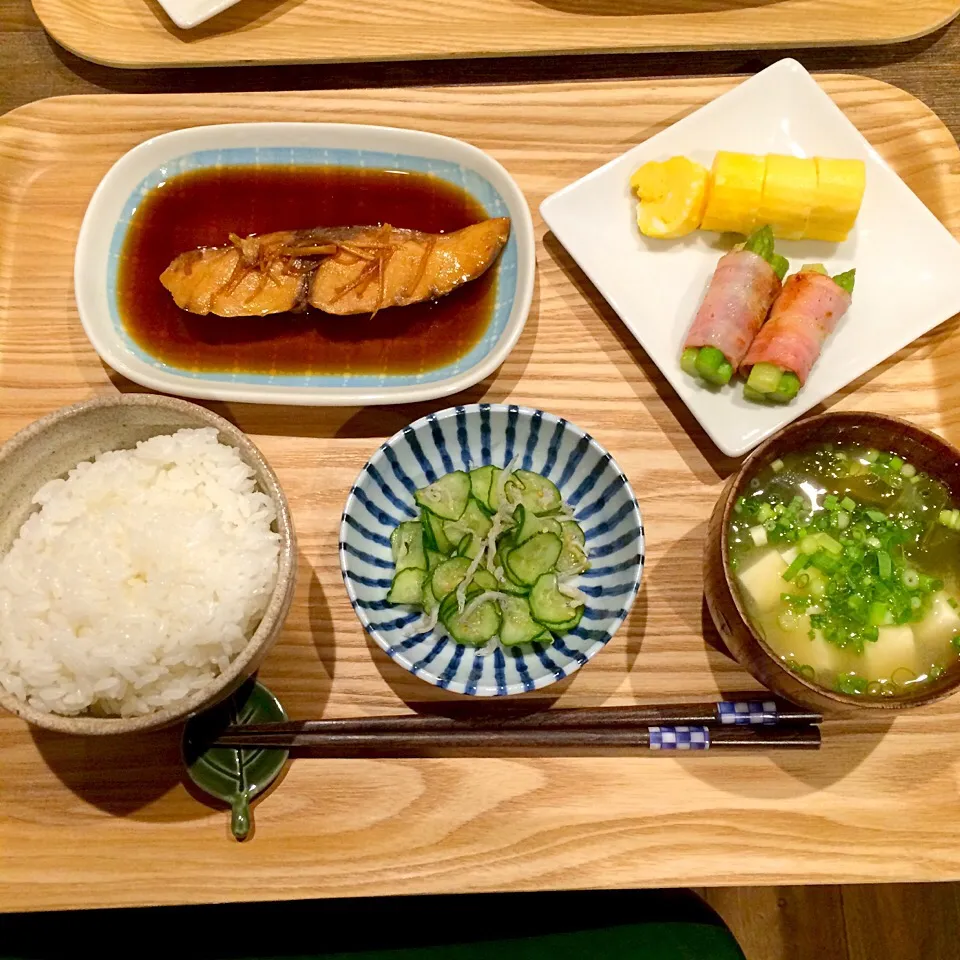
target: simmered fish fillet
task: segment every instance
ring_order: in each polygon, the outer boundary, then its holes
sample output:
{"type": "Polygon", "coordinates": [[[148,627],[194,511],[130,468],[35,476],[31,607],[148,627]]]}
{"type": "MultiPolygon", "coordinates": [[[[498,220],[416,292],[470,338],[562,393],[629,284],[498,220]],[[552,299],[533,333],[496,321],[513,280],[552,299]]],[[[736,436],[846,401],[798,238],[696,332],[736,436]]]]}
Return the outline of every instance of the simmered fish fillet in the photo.
{"type": "Polygon", "coordinates": [[[301,309],[308,304],[326,312],[339,315],[374,313],[381,309],[438,298],[483,274],[496,259],[509,237],[510,219],[497,217],[447,234],[433,234],[381,225],[287,231],[243,238],[232,236],[230,247],[203,248],[179,255],[159,278],[181,308],[199,314],[212,313],[223,317],[264,315],[301,309]]]}
{"type": "Polygon", "coordinates": [[[448,234],[428,234],[417,231],[383,228],[365,234],[320,263],[311,281],[308,299],[311,305],[328,313],[342,315],[370,313],[385,307],[400,306],[441,297],[483,274],[494,261],[508,239],[510,222],[506,217],[485,221],[448,234]],[[388,246],[381,248],[379,239],[389,229],[388,246]]]}
{"type": "Polygon", "coordinates": [[[301,262],[277,259],[263,265],[246,263],[239,246],[202,248],[179,255],[161,275],[160,279],[180,308],[196,314],[214,314],[224,317],[265,315],[302,309],[309,277],[315,268],[315,261],[301,262]]]}

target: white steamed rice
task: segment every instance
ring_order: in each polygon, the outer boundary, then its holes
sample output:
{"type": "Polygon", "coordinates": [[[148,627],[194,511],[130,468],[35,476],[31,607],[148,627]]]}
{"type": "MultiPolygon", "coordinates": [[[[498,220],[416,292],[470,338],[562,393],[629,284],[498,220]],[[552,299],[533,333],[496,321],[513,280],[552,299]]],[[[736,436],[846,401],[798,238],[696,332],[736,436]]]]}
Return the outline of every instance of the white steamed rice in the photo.
{"type": "Polygon", "coordinates": [[[204,427],[151,438],[131,450],[107,452],[74,468],[67,478],[47,482],[33,498],[40,508],[27,519],[9,552],[0,561],[0,686],[38,710],[60,714],[143,715],[183,700],[218,676],[243,648],[264,614],[278,573],[279,535],[271,529],[277,513],[270,498],[257,490],[253,471],[232,447],[219,443],[216,429],[204,427]]]}

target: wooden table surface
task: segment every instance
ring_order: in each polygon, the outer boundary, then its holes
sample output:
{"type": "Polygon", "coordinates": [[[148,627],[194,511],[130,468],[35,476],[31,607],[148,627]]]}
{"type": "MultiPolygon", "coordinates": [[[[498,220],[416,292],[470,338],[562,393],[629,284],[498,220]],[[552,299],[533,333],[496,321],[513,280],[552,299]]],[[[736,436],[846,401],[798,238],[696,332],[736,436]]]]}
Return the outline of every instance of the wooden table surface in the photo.
{"type": "Polygon", "coordinates": [[[28,0],[0,0],[0,112],[43,97],[104,91],[133,93],[247,90],[304,90],[462,83],[521,82],[753,73],[784,55],[796,56],[810,71],[859,73],[900,86],[925,102],[943,119],[956,138],[960,132],[960,18],[938,32],[913,41],[889,46],[818,50],[632,55],[605,55],[305,66],[141,71],[115,70],[84,61],[57,46],[44,32],[28,0]]]}
{"type": "MultiPolygon", "coordinates": [[[[376,87],[407,85],[501,82],[752,73],[781,56],[777,53],[549,58],[510,61],[490,60],[472,62],[140,72],[117,72],[76,59],[47,40],[26,0],[0,0],[0,109],[7,110],[40,98],[76,93],[111,92],[128,93],[376,87]]],[[[939,114],[955,137],[960,133],[960,102],[956,97],[960,51],[960,21],[936,35],[897,47],[836,51],[804,51],[796,55],[809,69],[858,73],[890,82],[921,98],[939,114]]],[[[861,863],[854,871],[844,867],[839,853],[844,841],[831,827],[829,843],[835,844],[836,858],[824,848],[816,868],[791,873],[784,857],[783,879],[864,880],[869,874],[939,879],[960,875],[955,845],[941,856],[928,857],[922,870],[896,869],[894,862],[884,863],[884,838],[877,833],[875,851],[865,851],[864,864],[876,853],[870,872],[861,863]]],[[[24,896],[18,904],[25,909],[102,902],[96,891],[82,893],[82,877],[74,876],[74,890],[65,896],[51,884],[44,893],[44,870],[52,881],[57,868],[55,851],[37,851],[36,896],[24,896]]],[[[107,813],[155,822],[160,830],[169,828],[166,810],[151,803],[141,809],[136,797],[136,769],[122,773],[121,801],[107,813]]],[[[345,761],[334,770],[343,785],[342,809],[332,811],[334,818],[347,816],[351,806],[376,801],[378,784],[367,776],[354,780],[352,763],[345,761]]],[[[151,890],[123,889],[123,878],[117,877],[110,901],[118,903],[168,902],[196,899],[195,892],[182,897],[173,883],[151,890]]],[[[791,823],[788,817],[774,834],[752,837],[757,850],[767,847],[772,869],[765,882],[775,882],[774,860],[790,848],[791,823]]],[[[527,878],[521,887],[581,885],[585,882],[603,886],[605,870],[595,861],[587,879],[554,875],[527,878]]],[[[503,773],[495,761],[482,761],[499,796],[523,795],[537,786],[496,781],[503,773]]],[[[941,804],[944,823],[956,821],[956,789],[949,772],[943,771],[941,804]]],[[[84,757],[58,758],[53,747],[50,762],[84,780],[84,757]]],[[[667,862],[676,859],[668,843],[663,847],[664,869],[650,871],[650,881],[668,883],[677,875],[667,862]]],[[[409,781],[409,797],[379,798],[384,803],[439,803],[443,797],[417,796],[417,782],[409,781]]],[[[406,890],[431,889],[432,883],[419,884],[416,862],[404,871],[397,863],[406,890]]],[[[729,880],[721,870],[702,877],[701,883],[737,881],[736,863],[729,863],[729,880]]],[[[934,758],[927,753],[910,758],[905,752],[900,759],[923,781],[919,765],[934,758]]],[[[281,879],[288,865],[271,865],[264,850],[266,875],[281,879]]],[[[606,840],[599,834],[587,838],[601,862],[606,840]]],[[[609,876],[620,883],[633,872],[624,861],[609,876]]],[[[377,877],[369,876],[369,885],[353,882],[349,892],[374,891],[377,877]]],[[[89,849],[91,879],[99,876],[97,849],[89,849]]],[[[563,768],[563,776],[578,777],[578,762],[572,761],[563,768]]],[[[262,896],[285,896],[283,883],[261,892],[262,896]]],[[[943,711],[944,735],[956,728],[943,711]]],[[[76,813],[83,817],[85,803],[78,792],[76,813]]],[[[335,877],[330,885],[317,893],[337,894],[335,877]]],[[[445,869],[458,871],[454,851],[445,869]]],[[[617,834],[616,822],[606,820],[612,836],[617,834]]],[[[865,742],[875,743],[875,733],[864,733],[865,742]]],[[[484,888],[482,877],[466,886],[484,888]]],[[[30,812],[35,827],[44,817],[30,812]]],[[[8,901],[1,909],[17,908],[17,901],[8,901]]],[[[212,889],[203,899],[216,899],[217,891],[212,889]]],[[[533,766],[530,775],[547,776],[533,766]]],[[[5,853],[0,845],[0,876],[5,853]]],[[[736,765],[722,775],[736,775],[736,765]]],[[[0,803],[5,789],[0,778],[0,803]]]]}

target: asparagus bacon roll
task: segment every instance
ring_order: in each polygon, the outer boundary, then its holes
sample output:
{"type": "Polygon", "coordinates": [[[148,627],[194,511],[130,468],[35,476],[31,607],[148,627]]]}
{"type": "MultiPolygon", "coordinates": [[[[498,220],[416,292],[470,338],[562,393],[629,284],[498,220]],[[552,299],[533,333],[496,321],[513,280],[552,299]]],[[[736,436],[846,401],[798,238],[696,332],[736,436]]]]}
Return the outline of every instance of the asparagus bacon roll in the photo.
{"type": "Polygon", "coordinates": [[[804,384],[823,347],[824,342],[848,310],[851,303],[855,277],[855,269],[830,278],[821,265],[808,265],[787,280],[771,311],[770,318],[755,338],[742,363],[742,372],[750,371],[744,389],[745,398],[755,401],[789,402],[804,384]]]}
{"type": "Polygon", "coordinates": [[[741,247],[726,254],[721,258],[685,342],[680,365],[686,373],[717,385],[725,385],[737,369],[764,321],[772,304],[781,290],[781,282],[787,268],[787,260],[775,252],[773,233],[768,225],[754,232],[741,247]]]}

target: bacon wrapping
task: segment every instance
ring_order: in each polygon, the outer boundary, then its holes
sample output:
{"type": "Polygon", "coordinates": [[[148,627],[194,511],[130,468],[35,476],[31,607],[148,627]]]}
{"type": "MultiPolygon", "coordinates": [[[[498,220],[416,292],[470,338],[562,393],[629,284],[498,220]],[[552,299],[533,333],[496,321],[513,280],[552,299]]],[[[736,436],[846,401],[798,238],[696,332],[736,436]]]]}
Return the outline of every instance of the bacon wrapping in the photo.
{"type": "Polygon", "coordinates": [[[721,258],[686,339],[681,360],[681,368],[689,374],[716,385],[726,384],[737,370],[781,289],[781,280],[787,266],[786,260],[775,253],[773,235],[768,226],[754,232],[742,248],[731,251],[721,258]]]}
{"type": "Polygon", "coordinates": [[[805,383],[822,350],[824,343],[850,307],[855,276],[852,270],[831,279],[819,264],[802,269],[787,280],[771,311],[769,319],[757,335],[742,361],[742,370],[750,372],[743,392],[746,398],[755,401],[789,402],[805,383]]]}

